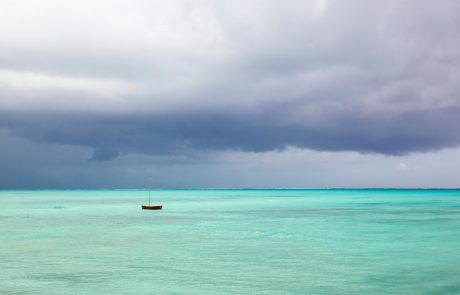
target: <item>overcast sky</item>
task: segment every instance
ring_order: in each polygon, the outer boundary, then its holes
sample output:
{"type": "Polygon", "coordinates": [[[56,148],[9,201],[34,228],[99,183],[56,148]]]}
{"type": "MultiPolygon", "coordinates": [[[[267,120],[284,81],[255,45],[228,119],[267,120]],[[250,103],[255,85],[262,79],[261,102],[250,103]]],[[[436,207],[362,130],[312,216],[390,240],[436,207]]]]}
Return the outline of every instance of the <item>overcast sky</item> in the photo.
{"type": "Polygon", "coordinates": [[[145,179],[151,174],[158,188],[320,187],[460,187],[460,1],[396,0],[383,1],[301,0],[242,0],[74,1],[42,0],[2,0],[0,4],[0,188],[135,188],[145,186],[145,179]]]}

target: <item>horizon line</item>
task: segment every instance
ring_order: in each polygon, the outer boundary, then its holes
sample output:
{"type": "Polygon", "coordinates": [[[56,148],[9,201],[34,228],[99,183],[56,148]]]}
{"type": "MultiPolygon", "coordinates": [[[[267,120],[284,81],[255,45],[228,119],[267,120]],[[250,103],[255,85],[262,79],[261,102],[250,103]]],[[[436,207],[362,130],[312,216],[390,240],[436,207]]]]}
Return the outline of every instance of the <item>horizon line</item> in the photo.
{"type": "Polygon", "coordinates": [[[460,190],[460,187],[451,187],[453,188],[445,187],[355,187],[357,188],[349,187],[334,187],[312,188],[293,187],[291,188],[279,188],[261,187],[247,188],[243,187],[241,188],[156,188],[152,189],[148,188],[0,188],[0,191],[83,191],[125,191],[129,190],[133,191],[144,190],[160,191],[171,190],[216,190],[460,190]]]}

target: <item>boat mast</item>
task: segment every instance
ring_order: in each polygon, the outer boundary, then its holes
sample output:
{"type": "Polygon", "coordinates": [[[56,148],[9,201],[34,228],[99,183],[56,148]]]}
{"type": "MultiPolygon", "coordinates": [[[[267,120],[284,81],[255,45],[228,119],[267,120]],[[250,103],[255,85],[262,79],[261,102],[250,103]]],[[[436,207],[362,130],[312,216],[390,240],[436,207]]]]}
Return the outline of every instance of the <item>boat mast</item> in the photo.
{"type": "Polygon", "coordinates": [[[151,202],[151,186],[150,186],[152,182],[152,176],[150,176],[149,179],[149,183],[148,187],[149,191],[149,206],[151,202]]]}

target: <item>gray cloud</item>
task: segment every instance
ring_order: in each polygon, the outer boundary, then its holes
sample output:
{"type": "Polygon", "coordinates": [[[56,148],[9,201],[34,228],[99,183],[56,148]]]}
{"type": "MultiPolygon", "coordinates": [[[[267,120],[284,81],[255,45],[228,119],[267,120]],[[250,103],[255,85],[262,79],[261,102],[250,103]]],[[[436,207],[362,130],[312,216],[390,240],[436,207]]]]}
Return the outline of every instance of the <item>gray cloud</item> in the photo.
{"type": "Polygon", "coordinates": [[[196,151],[215,151],[236,150],[250,152],[264,152],[272,150],[283,150],[289,146],[330,151],[357,151],[367,153],[379,153],[391,155],[401,155],[413,152],[425,152],[458,145],[460,141],[460,136],[456,128],[460,123],[460,108],[448,108],[426,111],[409,111],[398,114],[391,113],[375,114],[358,114],[353,110],[335,110],[310,116],[299,122],[276,118],[286,115],[290,111],[279,106],[267,112],[258,114],[229,112],[223,113],[173,113],[157,115],[137,115],[64,113],[5,113],[1,116],[0,125],[6,127],[15,134],[37,142],[73,145],[92,148],[94,152],[91,159],[97,161],[114,159],[120,154],[135,153],[153,155],[186,155],[196,151]]]}
{"type": "Polygon", "coordinates": [[[399,156],[413,153],[435,151],[460,145],[460,136],[456,128],[460,122],[460,19],[457,15],[460,5],[459,1],[389,1],[378,3],[361,0],[345,1],[329,0],[262,1],[113,1],[109,7],[104,1],[81,1],[70,6],[56,0],[26,1],[2,1],[0,10],[0,126],[15,136],[40,144],[59,144],[92,151],[92,155],[83,152],[86,163],[97,164],[136,154],[164,157],[177,157],[188,163],[208,152],[257,152],[280,151],[292,146],[320,151],[348,151],[399,156]]]}

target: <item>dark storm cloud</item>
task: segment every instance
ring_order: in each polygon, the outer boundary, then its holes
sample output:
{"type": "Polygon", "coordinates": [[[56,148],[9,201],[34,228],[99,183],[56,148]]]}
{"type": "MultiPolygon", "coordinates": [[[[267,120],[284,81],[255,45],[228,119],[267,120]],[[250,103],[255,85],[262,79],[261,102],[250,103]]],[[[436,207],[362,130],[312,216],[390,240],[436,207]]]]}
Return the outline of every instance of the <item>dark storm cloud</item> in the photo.
{"type": "Polygon", "coordinates": [[[92,148],[94,152],[91,160],[100,161],[115,159],[119,154],[135,153],[153,155],[186,155],[194,151],[214,151],[235,150],[253,152],[261,152],[273,150],[282,150],[289,146],[330,151],[353,151],[399,155],[415,152],[434,151],[441,148],[455,146],[460,143],[460,134],[455,127],[460,125],[460,108],[446,108],[435,111],[409,111],[401,114],[365,115],[358,116],[352,111],[312,116],[300,124],[275,119],[285,111],[278,110],[257,115],[250,113],[234,113],[228,112],[219,114],[199,113],[174,113],[158,115],[119,115],[68,113],[2,113],[0,121],[0,126],[6,127],[14,134],[37,142],[73,145],[92,148]]]}
{"type": "Polygon", "coordinates": [[[195,151],[226,151],[233,150],[259,152],[285,149],[288,145],[323,151],[352,151],[393,155],[432,151],[459,145],[460,103],[460,19],[457,15],[460,5],[459,1],[388,1],[380,3],[367,1],[266,1],[262,4],[256,1],[156,1],[116,1],[109,8],[102,1],[84,2],[74,10],[49,0],[26,11],[10,2],[10,13],[1,18],[8,29],[0,29],[0,46],[0,125],[14,134],[32,141],[89,147],[94,151],[90,161],[106,161],[131,153],[154,155],[189,155],[195,151]],[[98,11],[95,18],[90,9],[93,2],[98,11]],[[15,32],[32,32],[30,37],[15,32]]]}

